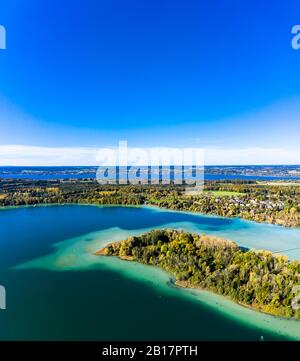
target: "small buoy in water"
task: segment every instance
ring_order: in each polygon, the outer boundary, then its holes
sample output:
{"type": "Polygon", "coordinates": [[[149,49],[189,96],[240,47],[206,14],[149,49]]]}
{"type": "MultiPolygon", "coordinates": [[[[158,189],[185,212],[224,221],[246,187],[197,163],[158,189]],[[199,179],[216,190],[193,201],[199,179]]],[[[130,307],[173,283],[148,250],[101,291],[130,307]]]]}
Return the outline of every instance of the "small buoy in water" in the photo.
{"type": "Polygon", "coordinates": [[[262,335],[260,338],[260,341],[264,341],[264,337],[262,335]]]}

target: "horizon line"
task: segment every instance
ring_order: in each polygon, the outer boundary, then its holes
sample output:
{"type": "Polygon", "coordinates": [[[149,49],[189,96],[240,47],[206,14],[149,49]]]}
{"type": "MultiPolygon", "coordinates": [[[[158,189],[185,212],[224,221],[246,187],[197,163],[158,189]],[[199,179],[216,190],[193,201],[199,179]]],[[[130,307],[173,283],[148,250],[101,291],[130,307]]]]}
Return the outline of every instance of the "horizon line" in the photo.
{"type": "MultiPolygon", "coordinates": [[[[258,167],[256,166],[265,167],[278,167],[282,166],[282,167],[286,166],[291,167],[300,167],[300,163],[298,164],[288,164],[290,163],[284,164],[269,164],[265,163],[267,164],[206,164],[202,166],[207,167],[258,167]]],[[[25,167],[36,168],[42,167],[49,168],[55,168],[53,167],[59,168],[70,167],[74,168],[79,167],[93,168],[97,168],[100,166],[98,165],[70,165],[66,164],[64,165],[0,165],[0,168],[14,168],[12,167],[19,168],[25,167]]],[[[190,166],[194,166],[192,165],[175,165],[169,164],[171,165],[126,165],[129,167],[133,166],[138,167],[155,167],[159,166],[166,167],[172,166],[176,167],[185,166],[185,167],[190,166]]],[[[121,167],[123,166],[114,165],[111,165],[107,166],[103,166],[106,167],[121,167]]]]}

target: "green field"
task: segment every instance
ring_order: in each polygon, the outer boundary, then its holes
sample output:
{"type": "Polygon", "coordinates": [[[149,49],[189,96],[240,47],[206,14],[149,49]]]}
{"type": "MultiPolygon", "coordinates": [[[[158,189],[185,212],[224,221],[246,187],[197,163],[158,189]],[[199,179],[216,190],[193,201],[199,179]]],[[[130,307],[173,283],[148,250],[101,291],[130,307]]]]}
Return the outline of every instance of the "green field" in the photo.
{"type": "Polygon", "coordinates": [[[221,197],[238,196],[243,196],[245,193],[230,191],[208,191],[206,192],[215,195],[213,196],[221,197]]]}

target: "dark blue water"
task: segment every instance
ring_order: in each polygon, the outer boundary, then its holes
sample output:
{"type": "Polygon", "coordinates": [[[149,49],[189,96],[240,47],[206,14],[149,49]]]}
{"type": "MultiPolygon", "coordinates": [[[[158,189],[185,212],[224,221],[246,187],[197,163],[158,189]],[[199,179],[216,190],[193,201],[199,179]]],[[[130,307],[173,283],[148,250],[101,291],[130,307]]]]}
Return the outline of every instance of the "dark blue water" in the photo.
{"type": "MultiPolygon", "coordinates": [[[[0,211],[0,283],[7,288],[7,310],[0,312],[0,339],[7,340],[152,340],[258,340],[262,334],[267,339],[277,340],[285,338],[277,333],[244,324],[225,316],[200,302],[195,302],[174,293],[168,293],[148,282],[143,282],[123,276],[123,272],[119,272],[101,266],[88,269],[63,271],[58,265],[57,270],[26,268],[17,270],[15,266],[54,253],[53,245],[75,237],[82,237],[87,246],[90,238],[83,238],[89,232],[110,230],[114,226],[130,231],[137,229],[151,227],[159,227],[167,223],[178,222],[189,222],[212,231],[231,227],[233,220],[208,217],[199,217],[182,213],[156,211],[151,209],[139,208],[79,206],[48,206],[11,209],[0,211]]],[[[129,262],[122,261],[124,273],[129,262]]],[[[75,249],[72,245],[69,251],[71,256],[75,249]]],[[[97,256],[93,256],[97,266],[97,256]]]]}
{"type": "MultiPolygon", "coordinates": [[[[83,179],[87,178],[92,179],[96,178],[97,167],[85,166],[87,167],[81,166],[76,167],[72,166],[67,167],[0,167],[0,179],[20,179],[43,180],[68,179],[83,179]]],[[[251,166],[247,167],[243,166],[237,166],[233,168],[234,172],[230,173],[231,167],[226,166],[224,167],[215,167],[209,166],[205,168],[204,180],[233,180],[237,179],[244,180],[263,180],[267,181],[278,180],[300,180],[300,175],[294,176],[289,175],[288,171],[291,170],[298,169],[298,166],[272,166],[273,171],[272,175],[259,175],[265,167],[263,166],[251,166]],[[248,169],[252,172],[258,172],[258,175],[254,174],[245,174],[245,169],[248,169]],[[215,171],[211,173],[212,169],[215,171]]]]}

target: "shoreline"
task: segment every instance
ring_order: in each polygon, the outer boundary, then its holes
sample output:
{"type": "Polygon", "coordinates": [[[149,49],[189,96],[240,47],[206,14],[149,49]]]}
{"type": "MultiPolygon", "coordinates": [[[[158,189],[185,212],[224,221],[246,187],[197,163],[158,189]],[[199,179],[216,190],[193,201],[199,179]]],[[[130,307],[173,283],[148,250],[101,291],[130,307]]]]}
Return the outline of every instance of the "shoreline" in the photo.
{"type": "MultiPolygon", "coordinates": [[[[300,228],[283,227],[279,225],[253,221],[244,219],[239,217],[227,217],[198,213],[198,212],[174,210],[151,205],[127,205],[111,204],[107,205],[87,203],[48,203],[46,204],[11,206],[0,207],[0,212],[3,211],[22,209],[57,207],[79,207],[83,206],[88,207],[93,207],[101,209],[106,208],[119,208],[146,209],[158,212],[174,213],[190,215],[197,217],[205,217],[213,219],[220,219],[227,220],[232,222],[237,221],[249,226],[264,227],[270,227],[270,232],[299,232],[300,228]]],[[[265,250],[275,254],[280,253],[287,256],[291,260],[300,260],[300,253],[298,256],[294,256],[289,252],[295,250],[295,246],[287,248],[280,248],[269,247],[266,243],[264,246],[258,244],[261,243],[261,239],[239,238],[233,238],[227,235],[220,235],[217,229],[215,232],[210,232],[205,230],[193,229],[183,227],[182,229],[199,234],[204,232],[210,234],[229,239],[239,244],[240,247],[248,249],[265,250]]],[[[175,222],[168,222],[168,227],[177,227],[175,222]]],[[[166,228],[164,224],[162,228],[166,228]]]]}
{"type": "MultiPolygon", "coordinates": [[[[189,290],[197,290],[202,292],[206,292],[210,294],[215,296],[219,296],[236,305],[244,308],[258,313],[276,318],[280,320],[290,321],[291,320],[298,321],[298,319],[294,318],[291,317],[291,318],[280,316],[266,312],[259,308],[239,302],[237,302],[233,300],[229,297],[225,295],[218,294],[208,289],[201,288],[191,284],[185,281],[182,281],[176,280],[171,277],[170,282],[176,287],[189,290]]],[[[300,324],[300,320],[299,320],[299,324],[300,324]]]]}
{"type": "Polygon", "coordinates": [[[24,208],[46,207],[53,206],[93,206],[102,208],[105,207],[113,207],[136,208],[142,208],[157,209],[163,211],[172,212],[176,212],[184,214],[191,214],[197,216],[202,216],[215,218],[230,219],[228,220],[235,219],[256,224],[260,224],[280,227],[280,228],[292,230],[300,230],[300,226],[291,226],[269,222],[261,222],[254,220],[242,217],[236,216],[225,216],[219,215],[212,213],[203,213],[195,211],[176,209],[165,207],[161,207],[156,205],[150,204],[142,204],[138,205],[130,204],[108,204],[86,203],[70,203],[66,202],[64,203],[41,203],[26,205],[14,205],[0,206],[0,211],[5,210],[24,208]]]}
{"type": "Polygon", "coordinates": [[[146,285],[155,289],[159,289],[168,295],[184,299],[197,305],[201,304],[228,320],[228,322],[233,322],[255,330],[264,336],[267,331],[285,339],[294,340],[300,340],[300,322],[294,319],[289,319],[277,317],[244,307],[223,296],[212,292],[199,289],[184,288],[174,285],[174,280],[170,273],[159,267],[147,265],[139,262],[132,261],[125,263],[120,258],[115,256],[109,257],[99,257],[94,254],[109,244],[117,242],[125,237],[133,236],[137,236],[152,229],[142,229],[133,231],[115,227],[102,231],[96,231],[66,240],[55,245],[53,250],[48,254],[17,265],[15,270],[30,269],[43,269],[56,272],[83,271],[101,269],[105,269],[120,273],[124,277],[132,279],[135,282],[142,282],[146,285]],[[69,258],[72,253],[72,259],[69,258]]]}
{"type": "Polygon", "coordinates": [[[147,266],[157,268],[164,272],[168,273],[170,284],[174,287],[189,290],[196,290],[202,292],[206,292],[214,296],[221,297],[226,300],[236,305],[244,308],[264,315],[273,317],[280,320],[290,321],[294,321],[299,322],[300,327],[300,320],[294,317],[286,317],[274,314],[267,312],[260,308],[256,308],[255,306],[241,303],[234,300],[228,296],[217,293],[211,290],[199,287],[193,285],[186,281],[182,281],[178,280],[168,271],[161,267],[147,264],[140,262],[133,256],[120,256],[108,255],[106,252],[106,248],[112,244],[119,242],[114,242],[108,244],[103,248],[93,254],[99,256],[111,257],[119,259],[123,261],[133,262],[147,266]]]}

